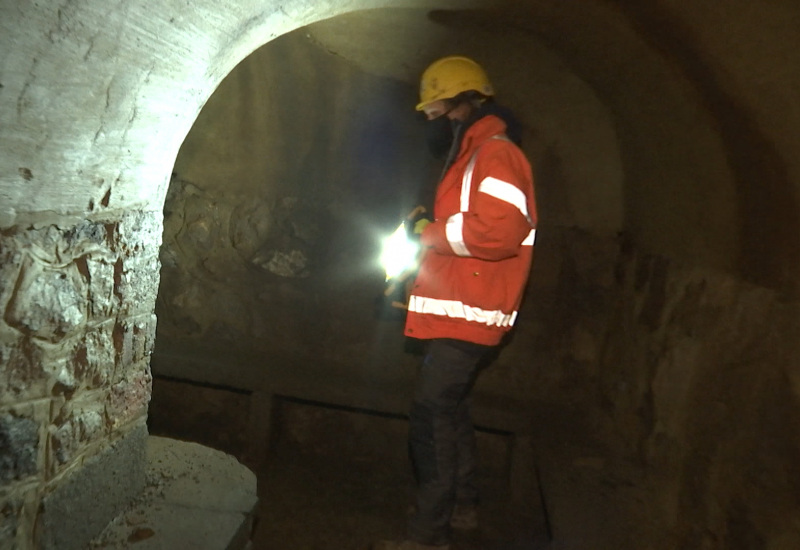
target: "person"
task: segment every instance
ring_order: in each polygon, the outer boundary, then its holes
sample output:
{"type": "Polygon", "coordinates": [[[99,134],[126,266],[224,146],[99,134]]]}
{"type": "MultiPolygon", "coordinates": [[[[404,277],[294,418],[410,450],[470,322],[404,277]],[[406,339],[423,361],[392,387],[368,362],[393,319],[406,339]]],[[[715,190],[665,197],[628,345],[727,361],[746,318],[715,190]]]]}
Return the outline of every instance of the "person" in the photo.
{"type": "Polygon", "coordinates": [[[409,416],[409,452],[417,482],[416,505],[409,519],[406,540],[380,542],[372,546],[376,550],[449,550],[452,528],[477,528],[476,443],[470,412],[470,394],[484,358],[499,345],[516,320],[531,267],[537,219],[532,168],[518,144],[519,129],[509,112],[493,100],[494,90],[483,68],[469,57],[451,56],[434,61],[421,75],[419,111],[424,112],[430,127],[429,146],[441,153],[447,149],[443,174],[437,187],[432,221],[423,228],[419,238],[424,251],[410,294],[404,335],[428,342],[409,416]],[[515,140],[508,137],[508,129],[513,127],[515,140]]]}

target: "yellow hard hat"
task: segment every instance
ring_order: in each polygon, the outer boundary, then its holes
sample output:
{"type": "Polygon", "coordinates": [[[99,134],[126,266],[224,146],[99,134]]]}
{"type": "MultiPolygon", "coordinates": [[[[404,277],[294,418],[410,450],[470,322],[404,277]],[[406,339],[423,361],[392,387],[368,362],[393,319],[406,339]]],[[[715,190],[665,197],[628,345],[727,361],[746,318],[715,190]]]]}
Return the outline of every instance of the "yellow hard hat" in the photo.
{"type": "Polygon", "coordinates": [[[440,59],[431,64],[423,73],[420,84],[420,102],[416,107],[417,112],[423,110],[425,106],[438,100],[452,98],[463,92],[473,90],[487,96],[495,95],[486,73],[481,66],[469,58],[458,56],[449,56],[440,59]]]}

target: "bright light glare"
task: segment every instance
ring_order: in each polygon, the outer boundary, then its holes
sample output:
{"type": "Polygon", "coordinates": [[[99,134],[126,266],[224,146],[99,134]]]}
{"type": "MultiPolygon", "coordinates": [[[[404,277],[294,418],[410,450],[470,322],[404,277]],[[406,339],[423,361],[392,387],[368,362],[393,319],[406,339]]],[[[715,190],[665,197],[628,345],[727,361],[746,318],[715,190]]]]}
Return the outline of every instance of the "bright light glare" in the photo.
{"type": "Polygon", "coordinates": [[[404,223],[401,223],[392,235],[383,240],[383,246],[380,261],[385,271],[387,281],[402,274],[405,271],[415,266],[419,245],[408,239],[404,223]]]}

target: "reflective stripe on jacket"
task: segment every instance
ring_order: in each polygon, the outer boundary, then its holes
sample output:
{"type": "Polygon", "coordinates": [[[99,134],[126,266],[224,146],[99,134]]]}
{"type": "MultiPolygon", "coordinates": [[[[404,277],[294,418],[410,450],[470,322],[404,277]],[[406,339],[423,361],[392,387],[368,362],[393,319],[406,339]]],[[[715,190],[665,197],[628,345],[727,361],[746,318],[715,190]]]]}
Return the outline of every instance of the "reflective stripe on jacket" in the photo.
{"type": "Polygon", "coordinates": [[[443,178],[437,189],[434,210],[435,221],[427,226],[421,236],[423,246],[429,247],[424,255],[411,294],[405,332],[407,336],[424,339],[451,338],[495,346],[515,322],[530,269],[537,217],[532,170],[522,151],[504,136],[505,122],[490,114],[469,127],[463,139],[458,157],[443,178]]]}

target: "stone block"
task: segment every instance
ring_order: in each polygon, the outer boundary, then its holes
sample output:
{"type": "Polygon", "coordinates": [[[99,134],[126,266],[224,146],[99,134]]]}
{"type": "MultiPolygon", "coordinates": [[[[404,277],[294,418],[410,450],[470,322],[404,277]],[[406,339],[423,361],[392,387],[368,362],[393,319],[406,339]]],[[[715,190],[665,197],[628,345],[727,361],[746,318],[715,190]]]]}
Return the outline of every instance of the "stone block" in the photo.
{"type": "Polygon", "coordinates": [[[16,489],[7,493],[0,492],[0,547],[4,550],[28,550],[30,546],[30,534],[33,530],[39,499],[37,487],[34,483],[16,489]]]}
{"type": "Polygon", "coordinates": [[[106,418],[107,424],[113,428],[121,426],[137,418],[146,416],[147,408],[152,392],[152,377],[148,363],[137,363],[126,370],[121,380],[112,385],[105,404],[106,418]]]}
{"type": "Polygon", "coordinates": [[[127,368],[133,363],[133,328],[131,323],[125,319],[121,319],[116,322],[113,331],[113,343],[115,351],[115,380],[123,377],[127,368]]]}
{"type": "Polygon", "coordinates": [[[107,435],[107,429],[104,403],[98,396],[97,392],[85,393],[80,399],[61,401],[61,407],[57,407],[55,401],[53,408],[56,412],[56,417],[52,420],[52,424],[49,428],[50,443],[48,447],[52,453],[50,468],[52,474],[71,462],[81,454],[87,446],[107,435]]]}
{"type": "Polygon", "coordinates": [[[7,549],[17,548],[17,542],[18,519],[22,513],[22,501],[18,498],[14,497],[10,497],[6,499],[0,499],[0,548],[7,549]]]}
{"type": "Polygon", "coordinates": [[[32,418],[17,416],[8,412],[0,413],[0,447],[3,451],[0,455],[0,481],[3,485],[35,475],[37,471],[39,446],[39,423],[32,418]]]}
{"type": "Polygon", "coordinates": [[[40,498],[39,483],[33,482],[15,486],[7,491],[0,490],[0,549],[7,550],[29,550],[31,546],[31,534],[34,530],[35,519],[37,515],[40,498]]]}
{"type": "Polygon", "coordinates": [[[157,319],[153,312],[126,319],[121,319],[116,322],[113,332],[113,341],[115,352],[115,371],[114,382],[124,378],[133,364],[143,362],[148,363],[153,351],[155,343],[155,335],[157,319]]]}
{"type": "Polygon", "coordinates": [[[267,239],[274,227],[274,218],[273,207],[266,201],[254,199],[250,196],[248,200],[239,202],[235,205],[231,217],[231,244],[243,257],[248,258],[253,256],[267,239]]]}
{"type": "Polygon", "coordinates": [[[18,250],[35,249],[39,258],[46,263],[54,265],[64,265],[81,257],[103,255],[110,255],[109,240],[105,222],[82,220],[73,225],[65,226],[51,224],[32,227],[26,230],[13,234],[9,240],[9,246],[18,250]]]}
{"type": "Polygon", "coordinates": [[[48,377],[43,368],[43,349],[29,337],[20,335],[16,339],[9,342],[0,341],[0,365],[4,365],[0,372],[0,404],[4,404],[42,397],[47,394],[47,383],[48,377]]]}
{"type": "Polygon", "coordinates": [[[60,239],[58,239],[57,248],[58,256],[64,258],[78,258],[90,254],[108,250],[109,246],[107,232],[104,223],[90,220],[83,220],[68,228],[64,229],[60,239]]]}
{"type": "Polygon", "coordinates": [[[61,268],[47,265],[29,255],[23,262],[22,268],[6,310],[5,320],[8,324],[21,332],[34,338],[54,343],[73,333],[85,324],[87,307],[87,283],[74,262],[61,268]]]}
{"type": "Polygon", "coordinates": [[[125,215],[116,226],[115,243],[119,253],[124,256],[131,254],[142,254],[143,250],[157,251],[161,243],[163,228],[163,216],[162,212],[149,211],[151,212],[131,212],[125,215]]]}
{"type": "Polygon", "coordinates": [[[86,267],[89,279],[89,311],[91,318],[97,320],[112,317],[115,313],[119,303],[118,299],[114,294],[114,286],[115,262],[105,258],[90,258],[86,258],[86,267]]]}
{"type": "Polygon", "coordinates": [[[155,314],[151,313],[120,321],[115,328],[118,348],[117,361],[118,371],[124,372],[130,364],[148,360],[152,353],[155,342],[156,320],[155,314]]]}
{"type": "Polygon", "coordinates": [[[142,492],[145,483],[146,443],[147,433],[145,425],[140,425],[112,444],[103,452],[85,461],[82,468],[76,470],[58,484],[44,497],[39,517],[40,547],[44,550],[82,550],[86,548],[90,540],[103,530],[112,519],[142,492]]]}
{"type": "MultiPolygon", "coordinates": [[[[75,366],[71,351],[66,355],[56,353],[51,357],[46,358],[44,367],[49,376],[48,383],[51,395],[68,395],[74,392],[78,387],[79,382],[76,378],[75,366]]],[[[45,353],[46,356],[51,354],[45,353]]]]}
{"type": "Polygon", "coordinates": [[[24,255],[16,248],[13,236],[7,236],[0,232],[0,303],[7,304],[14,289],[24,255]]]}
{"type": "Polygon", "coordinates": [[[142,497],[116,518],[92,543],[92,548],[124,548],[133,547],[143,550],[168,550],[188,548],[196,550],[238,549],[247,547],[252,534],[255,512],[258,501],[256,476],[230,455],[198,444],[151,436],[148,441],[148,461],[147,486],[142,497]]]}
{"type": "Polygon", "coordinates": [[[149,360],[154,348],[156,335],[157,317],[153,312],[139,317],[134,322],[133,342],[134,346],[133,355],[133,361],[138,362],[149,360]]]}
{"type": "Polygon", "coordinates": [[[131,256],[117,261],[115,268],[115,292],[121,299],[120,313],[125,316],[154,312],[158,291],[160,262],[156,253],[152,254],[131,256]]]}
{"type": "Polygon", "coordinates": [[[80,366],[82,379],[86,388],[92,389],[104,386],[112,377],[114,370],[116,354],[116,349],[114,345],[114,321],[108,321],[87,332],[82,346],[78,351],[75,361],[80,366]]]}
{"type": "Polygon", "coordinates": [[[58,346],[44,346],[37,358],[40,374],[46,395],[70,395],[79,389],[94,389],[107,385],[114,371],[116,354],[113,337],[114,325],[113,320],[91,328],[86,332],[64,341],[58,346]]]}

